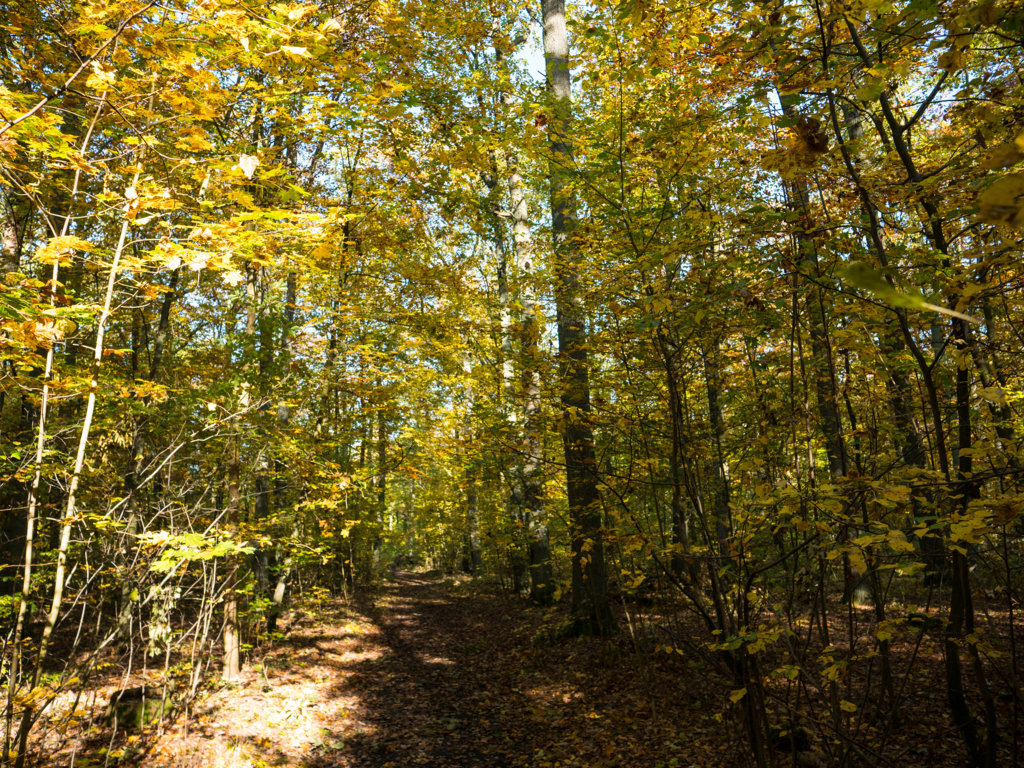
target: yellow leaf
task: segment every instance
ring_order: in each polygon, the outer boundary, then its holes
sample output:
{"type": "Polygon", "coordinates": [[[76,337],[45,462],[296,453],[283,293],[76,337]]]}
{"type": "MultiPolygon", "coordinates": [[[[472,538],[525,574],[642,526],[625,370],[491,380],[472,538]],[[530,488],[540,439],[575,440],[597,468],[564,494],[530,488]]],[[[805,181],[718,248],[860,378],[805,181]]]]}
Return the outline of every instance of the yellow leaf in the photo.
{"type": "Polygon", "coordinates": [[[318,10],[316,5],[305,4],[303,5],[294,6],[289,9],[287,16],[290,21],[299,21],[318,10]]]}
{"type": "Polygon", "coordinates": [[[300,61],[305,58],[310,58],[307,48],[303,47],[289,46],[282,46],[281,50],[286,56],[294,61],[300,61]]]}
{"type": "Polygon", "coordinates": [[[1013,227],[1021,227],[1024,223],[1024,173],[1008,174],[998,179],[978,195],[979,211],[979,218],[983,221],[989,223],[1006,223],[1013,227]]]}
{"type": "Polygon", "coordinates": [[[312,251],[312,256],[319,261],[327,260],[332,256],[333,250],[330,245],[326,243],[322,243],[312,251]]]}
{"type": "Polygon", "coordinates": [[[116,81],[116,77],[114,71],[105,69],[100,61],[92,61],[92,72],[86,80],[86,87],[96,90],[105,90],[116,81]]]}
{"type": "Polygon", "coordinates": [[[37,260],[43,264],[52,264],[59,259],[63,263],[72,257],[74,251],[83,251],[88,252],[94,249],[92,244],[80,238],[73,236],[62,236],[52,238],[41,248],[36,253],[37,260]]]}
{"type": "Polygon", "coordinates": [[[1005,393],[1001,387],[995,386],[990,387],[980,388],[976,391],[980,397],[990,402],[1000,405],[1006,405],[1007,402],[1005,393]]]}
{"type": "Polygon", "coordinates": [[[736,703],[740,701],[747,693],[747,688],[746,687],[732,691],[729,697],[731,702],[736,703]]]}
{"type": "Polygon", "coordinates": [[[230,286],[236,286],[245,280],[244,275],[240,272],[236,270],[232,270],[223,274],[222,278],[225,283],[230,286]]]}
{"type": "Polygon", "coordinates": [[[984,169],[997,169],[1006,168],[1014,165],[1024,158],[1024,143],[1019,136],[1014,142],[1009,142],[993,149],[986,158],[982,161],[981,166],[984,169]]]}
{"type": "Polygon", "coordinates": [[[335,17],[332,17],[322,24],[319,30],[325,34],[336,34],[342,31],[343,27],[339,19],[335,17]]]}
{"type": "Polygon", "coordinates": [[[857,711],[857,706],[853,703],[843,699],[840,703],[840,709],[845,712],[852,713],[857,711]]]}
{"type": "Polygon", "coordinates": [[[910,553],[915,551],[913,544],[910,543],[903,532],[899,530],[890,530],[888,536],[888,543],[891,549],[897,552],[910,553]]]}

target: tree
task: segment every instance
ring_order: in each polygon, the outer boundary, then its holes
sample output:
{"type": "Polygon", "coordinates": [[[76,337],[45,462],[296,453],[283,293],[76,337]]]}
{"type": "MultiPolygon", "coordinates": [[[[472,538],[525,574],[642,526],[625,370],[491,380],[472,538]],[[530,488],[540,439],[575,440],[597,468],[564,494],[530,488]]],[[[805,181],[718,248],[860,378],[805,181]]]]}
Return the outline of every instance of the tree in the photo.
{"type": "Polygon", "coordinates": [[[545,58],[550,98],[550,146],[549,175],[558,335],[562,416],[561,427],[565,457],[566,481],[573,555],[573,633],[603,635],[613,632],[614,621],[608,605],[604,542],[597,462],[592,431],[586,317],[578,280],[577,242],[575,238],[577,215],[573,178],[571,80],[564,0],[544,0],[542,7],[545,58]]]}

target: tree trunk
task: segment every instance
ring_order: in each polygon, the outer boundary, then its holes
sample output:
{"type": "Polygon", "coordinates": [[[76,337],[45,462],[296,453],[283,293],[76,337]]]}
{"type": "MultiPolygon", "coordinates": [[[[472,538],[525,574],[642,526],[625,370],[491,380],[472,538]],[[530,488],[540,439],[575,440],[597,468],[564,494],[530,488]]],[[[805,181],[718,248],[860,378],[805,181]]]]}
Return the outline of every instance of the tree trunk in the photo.
{"type": "Polygon", "coordinates": [[[373,532],[371,575],[376,578],[380,562],[382,542],[382,532],[387,513],[387,466],[388,438],[387,417],[385,409],[385,402],[380,402],[377,409],[377,446],[376,489],[377,493],[373,532]]]}
{"type": "MultiPolygon", "coordinates": [[[[275,561],[278,571],[270,606],[267,616],[267,632],[275,632],[279,618],[284,608],[284,603],[292,567],[292,560],[284,546],[278,545],[275,549],[275,561]]],[[[297,294],[297,276],[295,271],[288,271],[286,278],[286,288],[281,347],[284,359],[283,370],[287,371],[294,354],[294,343],[292,331],[295,321],[297,294]]],[[[290,422],[291,414],[287,403],[282,400],[277,407],[277,419],[282,428],[286,428],[290,422]]],[[[292,540],[298,536],[298,519],[296,515],[292,528],[292,540]]],[[[284,489],[279,487],[275,492],[275,496],[280,496],[284,489]]],[[[281,483],[280,478],[274,483],[281,483]]]]}
{"type": "Polygon", "coordinates": [[[2,197],[3,213],[3,229],[0,238],[0,279],[8,273],[19,272],[22,246],[22,234],[11,192],[6,186],[0,186],[0,197],[2,197]]]}
{"type": "MultiPolygon", "coordinates": [[[[238,621],[238,595],[237,591],[239,572],[238,555],[229,555],[225,580],[225,588],[222,678],[228,682],[234,682],[239,678],[241,666],[240,657],[240,631],[238,621]]],[[[240,496],[240,454],[238,426],[236,417],[235,429],[230,438],[231,442],[228,469],[228,504],[226,512],[229,536],[233,539],[237,536],[241,501],[240,496]]]]}
{"type": "Polygon", "coordinates": [[[533,250],[528,209],[517,156],[510,153],[507,157],[512,222],[519,282],[521,382],[523,419],[521,431],[522,444],[521,492],[529,546],[529,562],[531,581],[531,600],[541,604],[548,604],[553,600],[554,589],[548,528],[544,516],[542,464],[543,444],[542,440],[539,342],[544,320],[541,308],[536,298],[533,250]]]}
{"type": "MultiPolygon", "coordinates": [[[[86,407],[72,474],[68,487],[64,515],[60,523],[60,530],[55,571],[53,578],[53,596],[46,616],[35,664],[33,688],[39,685],[51,638],[60,615],[67,572],[68,551],[77,509],[77,494],[85,462],[97,397],[100,367],[104,354],[104,344],[106,325],[111,313],[118,272],[128,233],[129,220],[126,216],[122,224],[119,237],[110,266],[104,299],[98,320],[90,372],[90,382],[86,407]]],[[[34,716],[34,706],[27,706],[24,711],[18,735],[18,752],[15,764],[16,768],[23,768],[26,757],[27,740],[34,716]]],[[[138,181],[142,171],[137,171],[131,183],[133,190],[138,181]]],[[[40,440],[44,433],[41,425],[40,440]]]]}
{"type": "Polygon", "coordinates": [[[579,282],[579,245],[575,233],[577,218],[575,195],[571,187],[570,170],[574,162],[568,136],[571,119],[570,71],[564,0],[542,0],[544,50],[551,103],[549,176],[555,268],[555,298],[557,318],[563,432],[572,555],[572,632],[584,635],[605,635],[615,630],[607,595],[603,529],[590,404],[589,359],[585,314],[579,282]]]}
{"type": "Polygon", "coordinates": [[[462,427],[464,447],[463,460],[464,468],[464,480],[466,484],[466,516],[464,533],[465,543],[465,570],[470,573],[478,573],[481,563],[481,549],[479,525],[479,506],[477,472],[477,458],[474,454],[474,437],[472,427],[472,418],[475,405],[475,392],[472,379],[472,364],[467,351],[463,360],[465,407],[462,427]]]}
{"type": "MultiPolygon", "coordinates": [[[[963,740],[969,762],[973,766],[991,768],[995,763],[998,732],[993,699],[976,643],[965,642],[965,638],[973,632],[974,621],[970,570],[963,552],[953,551],[949,618],[945,643],[947,691],[951,714],[963,740]],[[965,645],[983,705],[985,738],[980,735],[965,692],[961,653],[965,645]]],[[[907,175],[907,182],[913,185],[924,222],[923,233],[935,250],[943,254],[942,267],[950,267],[951,259],[944,219],[931,192],[926,191],[912,152],[906,125],[900,122],[887,93],[883,92],[877,97],[883,120],[875,124],[882,140],[892,146],[907,175]]],[[[976,498],[980,486],[971,476],[972,460],[970,454],[973,436],[970,405],[970,371],[964,363],[958,361],[955,386],[955,404],[958,423],[958,478],[961,496],[959,511],[964,511],[971,498],[976,498]]],[[[919,351],[915,353],[928,393],[938,447],[937,452],[944,476],[951,482],[953,472],[943,437],[942,412],[931,373],[944,349],[944,344],[929,365],[919,351]]],[[[955,348],[970,352],[972,345],[965,321],[954,317],[950,328],[955,348]]],[[[863,66],[870,67],[876,64],[852,21],[846,19],[846,26],[863,66]]],[[[850,175],[855,178],[862,200],[867,196],[855,172],[850,175]]],[[[914,343],[903,321],[904,336],[909,346],[914,343]]],[[[955,307],[959,296],[948,296],[950,304],[955,307]]]]}
{"type": "MultiPolygon", "coordinates": [[[[20,680],[19,672],[26,617],[30,599],[34,552],[37,533],[37,510],[46,440],[51,378],[53,371],[55,350],[52,344],[47,350],[37,427],[33,478],[28,490],[24,563],[22,565],[22,585],[8,671],[8,684],[4,739],[1,764],[8,765],[10,759],[11,735],[14,713],[14,699],[20,680]]],[[[4,262],[8,271],[15,271],[20,261],[21,233],[17,231],[13,208],[9,199],[5,197],[5,212],[8,217],[3,235],[4,262]],[[18,236],[16,240],[9,239],[9,230],[14,230],[10,237],[18,236]]],[[[83,138],[81,150],[83,156],[89,145],[96,124],[103,109],[102,104],[95,112],[83,138]]],[[[21,744],[17,758],[19,765],[25,760],[23,739],[27,739],[29,722],[23,721],[19,738],[21,744]]],[[[69,199],[73,203],[78,193],[82,171],[76,168],[69,199]]],[[[72,220],[72,210],[69,203],[68,212],[64,219],[60,235],[68,235],[72,220]]],[[[59,261],[54,261],[51,272],[51,282],[56,286],[60,273],[59,261]]],[[[51,292],[50,307],[55,307],[55,297],[51,292]]]]}

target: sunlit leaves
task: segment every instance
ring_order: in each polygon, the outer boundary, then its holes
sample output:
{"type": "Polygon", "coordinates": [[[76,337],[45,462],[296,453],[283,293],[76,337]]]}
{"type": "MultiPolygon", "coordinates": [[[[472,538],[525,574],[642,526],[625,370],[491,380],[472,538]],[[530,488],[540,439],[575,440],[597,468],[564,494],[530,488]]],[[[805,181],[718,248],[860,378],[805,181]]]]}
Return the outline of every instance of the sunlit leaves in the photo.
{"type": "Polygon", "coordinates": [[[259,163],[259,159],[257,156],[253,155],[242,154],[239,158],[237,167],[240,169],[247,179],[251,179],[259,163]]]}
{"type": "Polygon", "coordinates": [[[92,61],[92,71],[86,81],[86,87],[100,91],[105,90],[113,84],[116,79],[116,75],[114,71],[110,69],[105,69],[102,63],[98,61],[92,61]]]}
{"type": "Polygon", "coordinates": [[[76,251],[83,252],[92,251],[94,247],[92,243],[75,236],[62,236],[52,238],[36,252],[36,259],[42,264],[51,264],[58,262],[68,264],[76,251]]]}

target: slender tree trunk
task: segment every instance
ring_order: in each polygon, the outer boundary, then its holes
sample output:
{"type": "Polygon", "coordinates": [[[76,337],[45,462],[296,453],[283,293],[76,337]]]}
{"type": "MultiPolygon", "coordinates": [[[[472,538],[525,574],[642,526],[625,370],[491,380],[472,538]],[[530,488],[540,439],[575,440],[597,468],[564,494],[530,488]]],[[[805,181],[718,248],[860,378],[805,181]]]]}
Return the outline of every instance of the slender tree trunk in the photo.
{"type": "Polygon", "coordinates": [[[382,532],[387,513],[387,479],[388,475],[387,466],[388,438],[387,415],[385,409],[386,402],[381,402],[377,409],[377,469],[376,488],[377,494],[372,547],[373,559],[373,574],[376,576],[381,554],[382,538],[382,532]]]}
{"type": "Polygon", "coordinates": [[[165,293],[161,305],[156,333],[154,337],[150,361],[149,378],[152,382],[157,380],[171,333],[170,324],[171,313],[174,303],[177,298],[177,288],[180,277],[180,268],[174,270],[171,274],[168,286],[169,290],[165,293]]]}
{"type": "MultiPolygon", "coordinates": [[[[90,375],[90,382],[86,408],[72,475],[69,483],[64,514],[61,523],[51,604],[46,616],[35,664],[33,688],[39,685],[51,638],[60,614],[66,578],[68,550],[77,509],[77,494],[85,461],[94,414],[98,390],[100,368],[104,352],[104,341],[106,326],[112,311],[112,302],[119,268],[125,245],[130,221],[126,212],[111,264],[102,308],[98,319],[90,375]]],[[[18,733],[18,751],[15,768],[23,768],[26,757],[27,740],[35,712],[34,706],[26,706],[18,733]]],[[[142,172],[137,171],[130,186],[134,191],[142,172]]],[[[43,430],[41,426],[40,435],[42,440],[43,430]]]]}
{"type": "MultiPolygon", "coordinates": [[[[959,731],[971,766],[990,768],[995,765],[998,730],[993,699],[987,683],[984,667],[975,643],[965,642],[965,637],[973,631],[974,619],[970,573],[966,556],[955,549],[952,553],[952,576],[949,619],[946,631],[945,653],[948,701],[954,722],[959,731]],[[961,653],[964,645],[972,662],[972,668],[982,701],[985,738],[980,735],[965,692],[961,653]]],[[[924,220],[924,234],[936,251],[944,254],[943,265],[949,267],[951,260],[944,219],[932,194],[926,191],[912,152],[906,126],[900,122],[887,93],[883,92],[877,97],[883,120],[875,124],[881,138],[894,149],[907,175],[907,182],[915,186],[915,196],[924,220]]],[[[972,479],[970,450],[973,436],[970,405],[970,372],[967,365],[959,363],[956,370],[955,403],[958,425],[958,467],[962,512],[979,491],[978,482],[972,479]]],[[[927,388],[937,441],[941,443],[937,451],[946,481],[952,481],[952,468],[945,448],[941,409],[931,371],[938,361],[939,351],[930,366],[919,352],[915,354],[927,388]]],[[[965,320],[954,317],[950,330],[956,347],[969,353],[972,345],[965,320]]],[[[870,67],[876,63],[863,42],[853,22],[847,19],[846,26],[863,66],[870,67]]],[[[855,178],[862,200],[867,197],[863,184],[855,178]]],[[[904,321],[903,329],[908,345],[913,343],[904,321]]],[[[950,304],[956,306],[958,296],[950,296],[950,304]]]]}
{"type": "Polygon", "coordinates": [[[541,414],[540,337],[544,323],[543,313],[536,296],[534,255],[528,208],[517,155],[510,153],[506,159],[509,172],[509,188],[519,287],[520,382],[523,416],[521,431],[522,458],[521,479],[522,501],[527,528],[531,583],[531,599],[540,604],[548,604],[553,600],[554,589],[548,528],[544,516],[542,461],[543,448],[541,414]]]}
{"type": "Polygon", "coordinates": [[[475,454],[474,436],[472,428],[476,397],[472,377],[472,364],[468,352],[464,354],[463,362],[465,406],[462,429],[465,452],[463,453],[464,479],[466,486],[466,516],[464,533],[465,545],[465,570],[470,573],[478,573],[481,562],[481,549],[479,525],[479,505],[477,471],[477,458],[475,454]]]}
{"type": "MultiPolygon", "coordinates": [[[[267,617],[267,632],[275,632],[279,618],[284,608],[284,603],[292,567],[292,560],[284,546],[278,545],[275,550],[275,557],[277,569],[277,576],[267,617]]],[[[292,332],[295,321],[297,294],[297,276],[295,271],[288,271],[286,278],[286,287],[281,346],[283,357],[283,370],[287,371],[294,354],[294,343],[292,332]]],[[[280,426],[285,429],[289,424],[291,415],[288,403],[282,400],[277,407],[277,418],[280,426]]],[[[298,536],[298,518],[293,519],[292,540],[298,536]]],[[[279,496],[282,489],[274,493],[279,496]]]]}
{"type": "MultiPolygon", "coordinates": [[[[15,694],[20,681],[20,669],[26,616],[31,594],[31,583],[36,532],[38,498],[42,477],[42,467],[47,436],[47,424],[51,380],[53,373],[55,351],[52,344],[47,351],[37,428],[33,478],[29,487],[26,523],[26,538],[24,560],[22,567],[22,584],[14,635],[11,644],[11,658],[8,674],[8,684],[2,764],[9,765],[15,694]]],[[[6,197],[7,213],[12,219],[6,226],[14,229],[19,238],[15,244],[8,241],[8,228],[4,230],[4,258],[8,271],[16,271],[15,259],[20,260],[20,236],[13,221],[14,211],[6,197]],[[12,246],[16,246],[14,251],[7,250],[12,246]]],[[[71,189],[68,212],[64,219],[60,233],[63,237],[69,232],[72,219],[72,204],[77,196],[81,179],[81,169],[76,169],[71,189]]],[[[94,130],[103,108],[102,104],[93,115],[82,142],[82,154],[86,152],[94,130]]],[[[56,286],[60,275],[59,260],[55,260],[51,272],[51,283],[56,286]]],[[[25,761],[23,740],[17,758],[20,764],[25,761]]],[[[23,723],[23,738],[27,740],[27,728],[31,725],[23,723]]],[[[55,297],[51,292],[50,303],[51,309],[55,304],[55,297]]]]}
{"type": "Polygon", "coordinates": [[[672,554],[670,564],[673,573],[678,576],[684,573],[690,548],[689,522],[685,508],[683,478],[683,451],[684,429],[683,408],[676,349],[670,342],[663,326],[659,327],[657,335],[658,345],[665,371],[669,398],[668,402],[671,446],[670,451],[670,469],[672,486],[671,509],[672,554]]]}
{"type": "MultiPolygon", "coordinates": [[[[810,322],[811,351],[813,359],[812,370],[818,413],[822,428],[830,476],[835,479],[846,474],[847,464],[846,449],[842,434],[836,368],[828,332],[828,316],[820,288],[812,285],[805,305],[810,322]]],[[[797,256],[804,269],[809,269],[817,279],[820,275],[817,248],[810,234],[810,190],[805,180],[798,179],[788,184],[792,198],[791,204],[800,218],[795,236],[797,256]]],[[[796,97],[779,93],[778,97],[784,113],[791,121],[800,118],[796,106],[796,97]]]]}
{"type": "Polygon", "coordinates": [[[572,117],[570,71],[564,0],[542,0],[544,50],[551,103],[549,176],[555,267],[555,299],[557,316],[563,432],[572,555],[572,608],[573,630],[577,634],[604,635],[615,630],[607,595],[604,538],[590,403],[589,358],[585,311],[579,283],[579,244],[575,234],[577,211],[570,173],[573,163],[569,134],[572,117]]]}
{"type": "MultiPolygon", "coordinates": [[[[239,678],[241,670],[241,628],[239,620],[239,586],[241,571],[241,558],[236,552],[226,557],[224,610],[222,679],[232,683],[239,678]]],[[[229,438],[227,474],[228,502],[225,514],[227,535],[233,543],[237,540],[241,518],[241,413],[249,409],[252,397],[249,382],[243,378],[238,388],[236,415],[231,419],[232,427],[229,438]]],[[[242,358],[247,358],[251,354],[256,327],[257,312],[256,279],[257,270],[247,264],[246,275],[247,312],[244,333],[246,341],[242,346],[242,358]]],[[[246,361],[243,372],[248,366],[246,361]]]]}
{"type": "Polygon", "coordinates": [[[0,234],[0,277],[4,277],[8,273],[19,272],[22,246],[22,232],[19,226],[16,208],[13,201],[11,191],[5,186],[0,185],[0,197],[3,207],[3,228],[0,234]]]}
{"type": "MultiPolygon", "coordinates": [[[[240,567],[238,554],[233,554],[228,557],[225,578],[225,588],[222,677],[226,682],[233,682],[238,679],[241,669],[240,649],[241,645],[240,630],[238,618],[238,584],[240,567]]],[[[226,512],[228,534],[232,541],[237,537],[241,503],[240,488],[240,426],[236,417],[229,450],[229,461],[227,469],[228,501],[226,512]]]]}
{"type": "MultiPolygon", "coordinates": [[[[493,249],[496,260],[496,280],[498,293],[500,338],[499,354],[500,374],[498,385],[498,397],[504,426],[508,431],[509,442],[517,442],[520,428],[513,397],[514,379],[512,308],[509,274],[509,256],[501,220],[498,214],[498,165],[496,153],[492,150],[490,154],[492,176],[485,180],[489,190],[485,214],[491,225],[493,249]]],[[[526,589],[529,549],[524,534],[528,528],[522,483],[522,458],[517,456],[510,465],[502,466],[500,474],[507,486],[508,492],[505,500],[506,512],[512,531],[512,542],[509,553],[513,587],[515,594],[522,594],[526,589]]],[[[497,55],[500,66],[502,58],[499,50],[497,55]]],[[[504,102],[504,94],[499,94],[499,101],[504,102]]]]}
{"type": "Polygon", "coordinates": [[[712,443],[714,454],[714,509],[716,532],[722,558],[728,558],[727,541],[731,534],[730,489],[722,441],[725,434],[725,425],[719,400],[722,386],[722,373],[719,355],[719,342],[716,338],[712,344],[712,349],[703,355],[712,443]]]}

